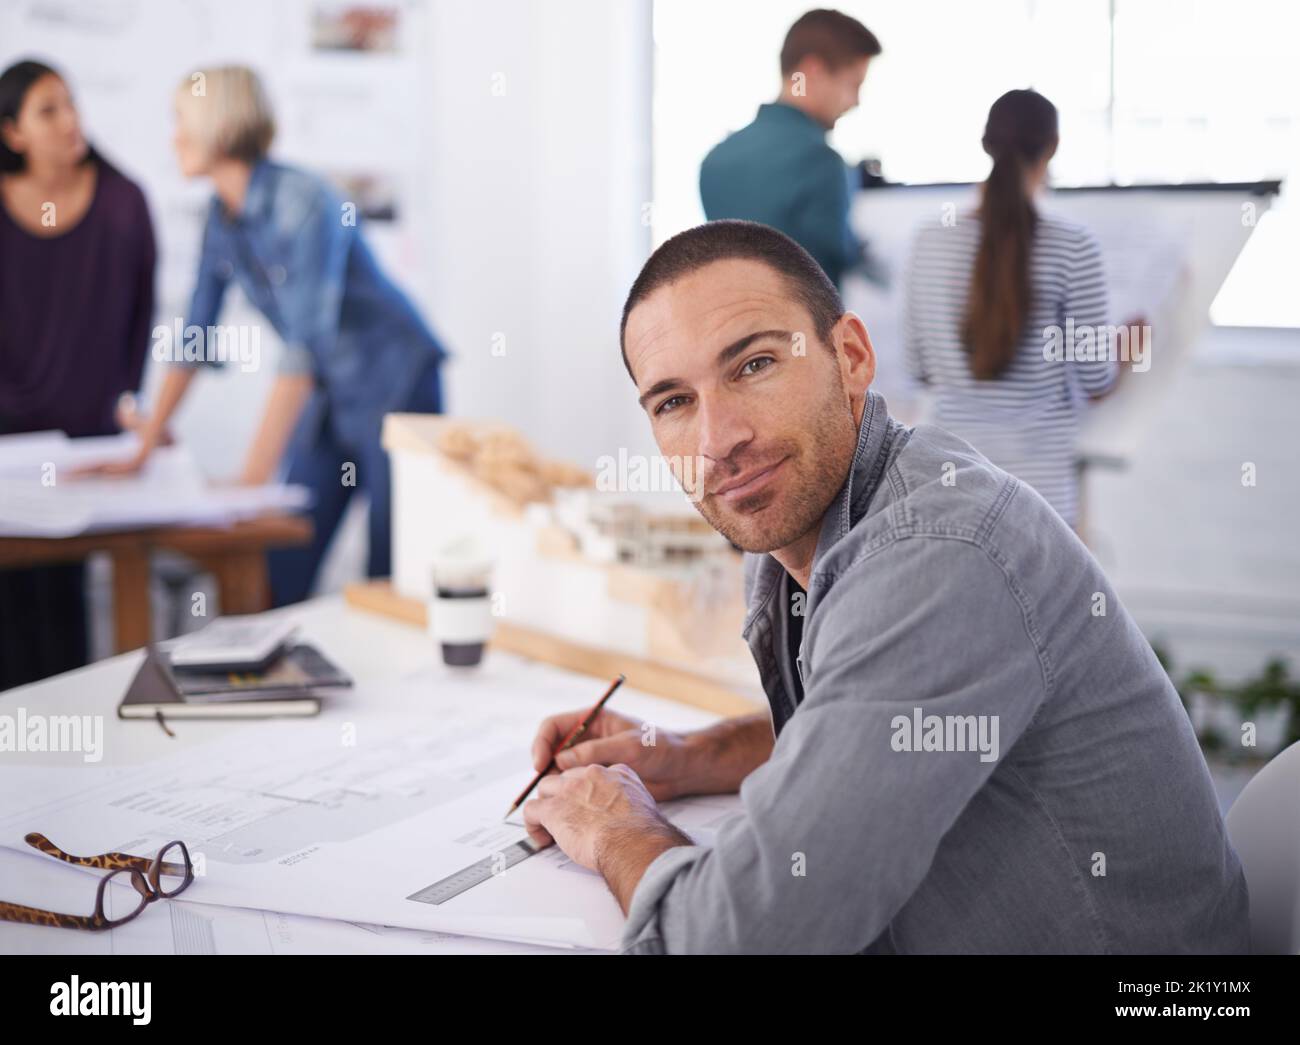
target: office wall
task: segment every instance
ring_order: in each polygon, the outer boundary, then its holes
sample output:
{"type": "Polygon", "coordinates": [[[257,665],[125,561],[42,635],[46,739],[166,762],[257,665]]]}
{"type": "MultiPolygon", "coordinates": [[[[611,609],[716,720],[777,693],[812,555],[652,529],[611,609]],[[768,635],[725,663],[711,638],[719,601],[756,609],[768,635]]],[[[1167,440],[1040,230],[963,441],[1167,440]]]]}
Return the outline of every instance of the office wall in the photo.
{"type": "Polygon", "coordinates": [[[1300,666],[1300,546],[1295,539],[1300,511],[1300,468],[1295,407],[1300,390],[1300,331],[1284,329],[1210,328],[1165,395],[1158,397],[1126,470],[1093,470],[1088,484],[1087,522],[1095,552],[1145,634],[1171,652],[1179,674],[1203,666],[1230,680],[1258,675],[1267,660],[1279,655],[1300,666]],[[1242,483],[1242,467],[1247,462],[1255,466],[1256,485],[1242,483]]]}
{"type": "Polygon", "coordinates": [[[437,303],[437,319],[459,356],[450,373],[455,412],[499,416],[521,426],[547,448],[594,467],[596,457],[620,446],[652,449],[648,430],[618,356],[617,331],[623,296],[649,250],[649,228],[642,218],[650,193],[650,0],[612,3],[594,0],[541,5],[515,0],[492,0],[476,4],[435,3],[431,42],[430,139],[437,144],[430,166],[431,299],[437,303]]]}

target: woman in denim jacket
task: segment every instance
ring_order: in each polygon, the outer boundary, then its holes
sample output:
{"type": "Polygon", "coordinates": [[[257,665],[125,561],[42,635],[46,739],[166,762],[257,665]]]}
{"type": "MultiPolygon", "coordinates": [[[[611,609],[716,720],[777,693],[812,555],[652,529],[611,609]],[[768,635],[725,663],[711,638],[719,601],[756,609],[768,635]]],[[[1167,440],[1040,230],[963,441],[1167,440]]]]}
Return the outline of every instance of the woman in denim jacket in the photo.
{"type": "Polygon", "coordinates": [[[153,415],[137,424],[143,443],[138,459],[124,467],[138,467],[156,444],[200,365],[258,366],[257,338],[238,328],[216,326],[226,288],[235,282],[285,343],[264,412],[240,477],[248,485],[269,482],[286,461],[286,480],[312,489],[315,534],[309,546],[270,553],[271,588],[276,606],[308,597],[320,563],[355,488],[364,488],[370,499],[368,576],[390,573],[390,472],[380,441],[381,418],[390,411],[440,412],[439,366],[446,353],[405,295],[383,274],[356,226],[354,205],[339,198],[320,177],[266,159],[275,126],[257,75],[242,66],[197,71],[178,88],[175,148],[183,175],[210,178],[216,190],[208,212],[197,279],[186,324],[155,328],[154,358],[170,362],[153,415]]]}

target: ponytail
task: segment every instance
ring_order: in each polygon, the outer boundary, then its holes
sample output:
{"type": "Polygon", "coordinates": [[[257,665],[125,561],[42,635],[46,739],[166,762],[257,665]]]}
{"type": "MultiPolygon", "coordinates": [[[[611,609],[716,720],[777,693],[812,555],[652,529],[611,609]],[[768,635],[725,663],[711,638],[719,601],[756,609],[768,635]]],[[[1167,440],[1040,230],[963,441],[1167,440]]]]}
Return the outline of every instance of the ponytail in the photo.
{"type": "Polygon", "coordinates": [[[1032,91],[1012,91],[1000,98],[991,109],[983,147],[994,160],[979,209],[981,232],[962,329],[962,339],[970,358],[971,373],[978,381],[999,378],[1013,362],[1031,306],[1030,258],[1038,218],[1026,186],[1026,170],[1056,144],[1056,111],[1046,99],[1032,91]]]}

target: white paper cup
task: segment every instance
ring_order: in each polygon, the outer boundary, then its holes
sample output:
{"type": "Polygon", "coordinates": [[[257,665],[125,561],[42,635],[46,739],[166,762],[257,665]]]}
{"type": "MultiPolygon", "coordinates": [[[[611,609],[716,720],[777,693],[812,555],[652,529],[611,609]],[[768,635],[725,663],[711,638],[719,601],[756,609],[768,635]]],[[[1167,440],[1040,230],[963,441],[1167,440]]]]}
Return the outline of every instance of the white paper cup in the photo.
{"type": "Polygon", "coordinates": [[[494,629],[490,583],[492,561],[468,543],[453,545],[434,558],[432,593],[429,604],[428,625],[431,636],[440,644],[444,663],[454,667],[471,667],[481,663],[484,649],[494,629]]]}

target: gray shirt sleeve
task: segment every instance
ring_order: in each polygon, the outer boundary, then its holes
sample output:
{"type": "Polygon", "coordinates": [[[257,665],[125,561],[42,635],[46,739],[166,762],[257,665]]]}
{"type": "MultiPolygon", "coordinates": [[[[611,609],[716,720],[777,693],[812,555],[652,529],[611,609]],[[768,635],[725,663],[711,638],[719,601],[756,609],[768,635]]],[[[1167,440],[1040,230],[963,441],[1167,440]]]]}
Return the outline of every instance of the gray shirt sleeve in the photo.
{"type": "Polygon", "coordinates": [[[1035,715],[1046,696],[1051,674],[1034,635],[1033,624],[1008,576],[989,552],[960,538],[900,538],[851,564],[808,620],[806,698],[780,734],[769,761],[748,776],[740,789],[743,810],[722,824],[712,847],[678,847],[661,854],[648,868],[633,895],[622,942],[625,953],[855,953],[877,939],[925,878],[941,840],[1035,715]],[[917,708],[923,716],[985,716],[993,757],[970,750],[898,750],[905,724],[911,725],[917,708]]]}

